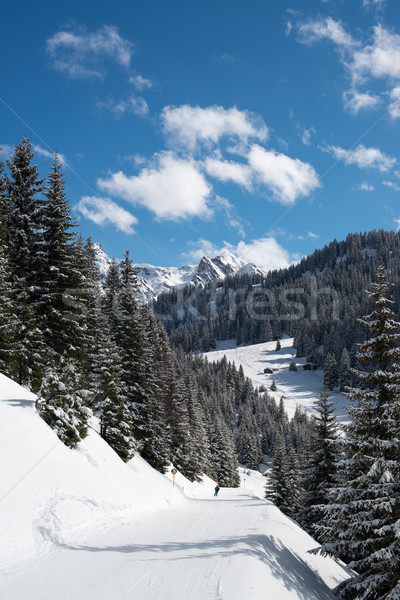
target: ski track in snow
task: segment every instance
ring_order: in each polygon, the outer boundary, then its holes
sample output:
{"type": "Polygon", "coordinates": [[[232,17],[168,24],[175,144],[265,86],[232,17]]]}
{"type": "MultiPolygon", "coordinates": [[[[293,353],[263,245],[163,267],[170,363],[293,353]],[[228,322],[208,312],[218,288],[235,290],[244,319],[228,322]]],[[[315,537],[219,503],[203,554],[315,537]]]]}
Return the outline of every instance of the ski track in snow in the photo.
{"type": "MultiPolygon", "coordinates": [[[[330,558],[308,553],[318,545],[311,537],[264,498],[265,478],[258,472],[240,468],[242,487],[237,489],[222,488],[218,498],[213,497],[215,482],[204,476],[202,483],[191,483],[178,472],[174,486],[171,473],[163,475],[151,468],[138,454],[126,465],[96,433],[98,423],[94,419],[87,438],[74,450],[67,449],[38,415],[35,408],[35,396],[0,374],[0,444],[2,456],[0,479],[0,600],[167,600],[333,600],[332,589],[348,576],[348,571],[330,558]]],[[[228,350],[230,361],[239,356],[247,375],[265,385],[267,376],[258,374],[264,364],[274,361],[279,370],[274,376],[278,386],[278,398],[286,384],[286,395],[314,380],[316,396],[321,383],[321,373],[289,373],[286,367],[294,354],[289,340],[282,340],[282,350],[276,353],[274,343],[228,350]]]]}
{"type": "Polygon", "coordinates": [[[130,524],[89,534],[77,545],[60,544],[43,560],[6,576],[3,588],[3,598],[9,600],[26,600],[28,589],[30,600],[70,600],[74,599],[119,600],[135,599],[140,600],[237,600],[245,598],[260,600],[267,597],[279,600],[333,600],[333,594],[316,571],[327,565],[336,574],[330,583],[338,583],[343,577],[344,570],[329,558],[307,554],[306,550],[315,547],[315,542],[268,502],[241,488],[234,490],[222,489],[219,499],[189,499],[181,506],[153,512],[133,518],[130,524]]]}

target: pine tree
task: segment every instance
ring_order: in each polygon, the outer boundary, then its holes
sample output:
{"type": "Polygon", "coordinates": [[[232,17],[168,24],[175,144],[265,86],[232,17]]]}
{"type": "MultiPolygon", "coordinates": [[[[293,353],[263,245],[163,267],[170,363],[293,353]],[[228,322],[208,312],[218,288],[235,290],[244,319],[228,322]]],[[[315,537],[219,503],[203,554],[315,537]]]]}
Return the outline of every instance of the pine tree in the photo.
{"type": "Polygon", "coordinates": [[[73,361],[64,361],[56,367],[52,366],[46,368],[42,384],[38,396],[37,408],[40,415],[55,432],[61,441],[70,448],[75,448],[80,441],[86,437],[87,433],[88,420],[91,414],[80,391],[80,384],[77,366],[73,361]]]}
{"type": "Polygon", "coordinates": [[[351,386],[352,380],[351,368],[351,364],[349,354],[346,348],[344,348],[341,356],[339,370],[340,392],[344,392],[348,386],[351,386]]]}
{"type": "Polygon", "coordinates": [[[3,177],[3,165],[0,161],[0,286],[1,292],[0,315],[0,370],[9,376],[13,375],[15,355],[15,338],[17,323],[15,313],[14,292],[12,282],[12,274],[7,245],[5,187],[5,181],[3,177]]]}
{"type": "Polygon", "coordinates": [[[283,434],[280,432],[277,437],[272,457],[272,463],[267,480],[265,498],[272,501],[277,507],[283,510],[287,507],[287,501],[290,495],[289,482],[289,478],[286,446],[283,434]]]}
{"type": "Polygon", "coordinates": [[[325,360],[324,365],[324,372],[323,385],[325,389],[332,390],[337,386],[339,382],[339,378],[336,360],[332,354],[328,353],[325,360]]]}
{"type": "Polygon", "coordinates": [[[37,166],[31,164],[33,156],[28,138],[23,138],[20,145],[15,146],[15,153],[7,163],[10,173],[5,178],[5,193],[7,225],[7,244],[10,249],[10,261],[12,269],[16,319],[17,323],[15,339],[16,378],[19,384],[28,386],[37,391],[42,377],[46,351],[41,333],[38,327],[37,318],[32,303],[37,291],[36,280],[43,253],[44,209],[44,201],[42,195],[44,184],[39,175],[37,166]]]}
{"type": "Polygon", "coordinates": [[[167,465],[166,443],[164,415],[164,410],[157,387],[155,368],[154,352],[157,347],[157,340],[153,331],[152,339],[149,339],[150,328],[146,324],[147,313],[140,305],[137,298],[138,294],[137,277],[127,250],[121,265],[120,289],[114,303],[113,316],[116,342],[120,352],[123,372],[123,380],[127,389],[127,398],[133,419],[133,434],[137,443],[137,448],[143,458],[159,471],[164,472],[167,465]]]}
{"type": "Polygon", "coordinates": [[[45,206],[45,228],[43,233],[44,245],[42,256],[42,269],[38,273],[37,285],[38,289],[34,302],[40,327],[43,332],[47,347],[56,356],[74,356],[78,359],[82,358],[83,352],[79,352],[84,343],[86,332],[86,324],[87,290],[90,283],[88,275],[87,254],[77,242],[75,234],[72,230],[77,225],[70,214],[70,209],[65,193],[65,187],[61,164],[56,153],[45,191],[47,202],[45,206]]]}
{"type": "Polygon", "coordinates": [[[318,529],[323,523],[323,507],[330,502],[329,491],[336,481],[335,477],[340,456],[337,443],[338,435],[338,424],[334,415],[333,403],[329,401],[329,392],[323,391],[315,404],[317,414],[313,423],[311,440],[306,455],[306,466],[303,484],[304,488],[303,509],[299,516],[299,521],[305,529],[319,541],[318,529]]]}
{"type": "Polygon", "coordinates": [[[340,594],[342,598],[367,598],[372,600],[395,599],[400,597],[400,539],[398,533],[398,525],[400,517],[400,374],[398,362],[400,358],[400,323],[396,321],[383,266],[377,268],[377,280],[368,294],[375,304],[374,311],[360,321],[370,330],[370,338],[359,346],[358,359],[370,369],[355,372],[361,387],[349,389],[347,393],[352,403],[350,410],[352,421],[347,428],[346,437],[343,442],[347,457],[338,473],[340,483],[332,492],[333,503],[327,513],[330,543],[325,544],[325,549],[337,555],[347,562],[356,575],[341,586],[340,594]]]}
{"type": "Polygon", "coordinates": [[[102,315],[97,316],[97,338],[95,344],[91,378],[91,404],[100,420],[100,435],[116,452],[125,463],[133,457],[136,445],[132,434],[133,424],[132,414],[126,399],[127,394],[123,379],[123,374],[121,362],[116,345],[111,335],[108,323],[102,315]]]}
{"type": "Polygon", "coordinates": [[[198,391],[191,375],[188,371],[184,380],[184,398],[189,420],[189,428],[190,438],[189,455],[185,469],[185,473],[190,481],[200,481],[202,475],[209,471],[211,457],[208,439],[205,424],[205,416],[198,399],[198,391]]]}

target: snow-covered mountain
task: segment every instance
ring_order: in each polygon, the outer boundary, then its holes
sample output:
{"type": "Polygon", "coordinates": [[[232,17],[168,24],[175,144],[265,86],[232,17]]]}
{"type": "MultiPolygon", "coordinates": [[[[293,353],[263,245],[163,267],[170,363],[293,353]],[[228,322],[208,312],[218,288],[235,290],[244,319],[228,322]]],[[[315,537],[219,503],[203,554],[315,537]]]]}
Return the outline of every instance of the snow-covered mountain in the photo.
{"type": "MultiPolygon", "coordinates": [[[[212,258],[204,256],[197,265],[187,265],[180,267],[160,267],[144,263],[133,264],[137,272],[143,300],[148,301],[157,297],[162,293],[189,285],[196,287],[203,287],[210,282],[224,279],[229,276],[247,274],[263,274],[263,271],[252,263],[248,263],[226,250],[216,257],[212,258]]],[[[105,253],[99,244],[94,244],[94,249],[96,254],[98,266],[102,278],[106,277],[111,260],[105,253]]]]}

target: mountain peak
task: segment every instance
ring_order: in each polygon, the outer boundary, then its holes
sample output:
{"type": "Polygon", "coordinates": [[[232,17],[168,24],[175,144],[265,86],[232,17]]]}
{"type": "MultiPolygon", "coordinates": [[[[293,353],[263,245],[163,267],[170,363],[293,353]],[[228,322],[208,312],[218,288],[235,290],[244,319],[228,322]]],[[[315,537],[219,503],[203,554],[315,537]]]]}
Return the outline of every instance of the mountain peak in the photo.
{"type": "MultiPolygon", "coordinates": [[[[190,285],[197,287],[203,287],[213,281],[223,280],[227,277],[239,274],[264,274],[261,270],[251,263],[247,263],[225,248],[219,255],[214,258],[203,256],[198,265],[187,265],[180,267],[162,267],[149,264],[134,264],[137,273],[142,299],[147,302],[168,291],[190,285]]],[[[104,279],[110,266],[111,260],[105,253],[100,244],[94,243],[93,247],[95,251],[98,266],[102,279],[104,279]]]]}

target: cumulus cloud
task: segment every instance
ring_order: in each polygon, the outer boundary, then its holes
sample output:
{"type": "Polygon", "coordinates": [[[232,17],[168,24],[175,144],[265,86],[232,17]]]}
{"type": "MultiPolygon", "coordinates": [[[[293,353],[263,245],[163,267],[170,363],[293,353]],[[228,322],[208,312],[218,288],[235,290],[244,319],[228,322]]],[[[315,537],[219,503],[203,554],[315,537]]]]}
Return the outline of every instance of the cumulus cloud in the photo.
{"type": "MultiPolygon", "coordinates": [[[[359,91],[360,86],[372,79],[386,80],[389,84],[393,85],[393,81],[400,80],[400,35],[387,29],[381,24],[372,27],[368,43],[362,43],[351,36],[344,28],[340,22],[327,17],[296,24],[300,43],[312,45],[325,39],[335,43],[340,59],[352,81],[352,90],[345,92],[343,96],[345,109],[356,116],[360,110],[375,109],[382,100],[378,95],[359,91]]],[[[394,119],[400,117],[400,112],[398,103],[400,95],[399,88],[395,87],[390,93],[390,97],[393,102],[388,108],[389,112],[394,119]]],[[[373,6],[383,8],[384,0],[364,0],[364,8],[373,6]]]]}
{"type": "Polygon", "coordinates": [[[112,174],[106,179],[98,179],[98,186],[113,196],[122,198],[133,204],[142,206],[153,212],[158,219],[176,221],[192,217],[209,218],[212,212],[208,205],[211,193],[211,187],[195,162],[189,159],[182,159],[170,152],[165,152],[156,156],[153,164],[142,169],[137,176],[129,176],[120,171],[112,174]]]}
{"type": "Polygon", "coordinates": [[[165,106],[161,114],[161,118],[163,130],[168,139],[176,144],[193,151],[201,144],[218,144],[222,137],[235,138],[244,141],[251,139],[266,140],[268,136],[268,129],[262,118],[249,111],[240,111],[236,107],[225,109],[220,106],[214,106],[203,108],[197,106],[184,105],[180,106],[165,106]]]}
{"type": "Polygon", "coordinates": [[[384,78],[400,78],[400,35],[389,32],[380,24],[373,28],[373,38],[372,43],[356,50],[353,54],[349,67],[354,79],[361,80],[365,77],[384,78]]]}
{"type": "Polygon", "coordinates": [[[107,59],[125,68],[129,68],[134,46],[131,42],[121,37],[116,27],[111,25],[104,25],[92,33],[84,27],[76,27],[72,29],[58,32],[48,39],[46,43],[46,49],[54,68],[65,73],[72,78],[102,78],[104,74],[104,69],[102,65],[102,60],[107,59]]]}
{"type": "Polygon", "coordinates": [[[103,226],[110,224],[114,225],[118,230],[128,234],[134,234],[133,225],[138,223],[137,218],[108,198],[104,198],[93,196],[85,196],[74,206],[75,210],[82,214],[86,218],[98,225],[103,226]]]}
{"type": "Polygon", "coordinates": [[[283,248],[273,237],[264,237],[247,242],[241,241],[236,245],[230,244],[225,242],[223,246],[219,247],[210,241],[201,238],[194,242],[189,243],[192,249],[183,255],[196,262],[201,259],[204,255],[215,257],[227,250],[247,263],[253,263],[264,271],[286,268],[294,262],[288,251],[283,248]]]}
{"type": "Polygon", "coordinates": [[[385,154],[377,148],[371,147],[368,148],[361,144],[353,149],[347,150],[340,147],[332,146],[328,146],[327,151],[331,152],[338,160],[342,160],[347,165],[355,165],[362,169],[370,168],[379,170],[381,172],[387,172],[391,170],[396,163],[396,159],[385,154]]]}
{"type": "Polygon", "coordinates": [[[249,164],[253,171],[254,175],[258,182],[264,185],[271,190],[274,195],[275,199],[285,205],[289,205],[293,203],[301,197],[309,196],[313,190],[321,186],[317,173],[314,168],[309,164],[280,153],[278,153],[273,150],[269,151],[256,144],[251,147],[248,157],[249,164]]]}
{"type": "Polygon", "coordinates": [[[205,160],[205,168],[207,173],[212,177],[224,182],[233,182],[244,187],[250,191],[252,188],[252,171],[249,165],[231,161],[221,160],[213,158],[209,158],[205,160]]]}
{"type": "Polygon", "coordinates": [[[369,93],[365,92],[361,92],[354,90],[350,90],[343,93],[344,105],[344,109],[351,113],[355,115],[362,110],[375,109],[381,101],[380,97],[376,95],[369,93]]]}
{"type": "Polygon", "coordinates": [[[285,205],[293,204],[300,196],[308,196],[315,188],[320,187],[319,178],[314,168],[309,164],[272,150],[269,151],[256,144],[251,146],[247,154],[247,164],[211,158],[205,160],[205,169],[209,175],[223,182],[233,182],[243,187],[252,193],[256,188],[265,188],[273,192],[274,199],[285,205]]]}
{"type": "Polygon", "coordinates": [[[298,31],[301,42],[309,45],[324,40],[329,40],[341,47],[352,48],[356,45],[356,42],[351,35],[347,33],[341,23],[329,17],[325,18],[320,18],[316,20],[310,20],[304,23],[298,24],[298,31]]]}

